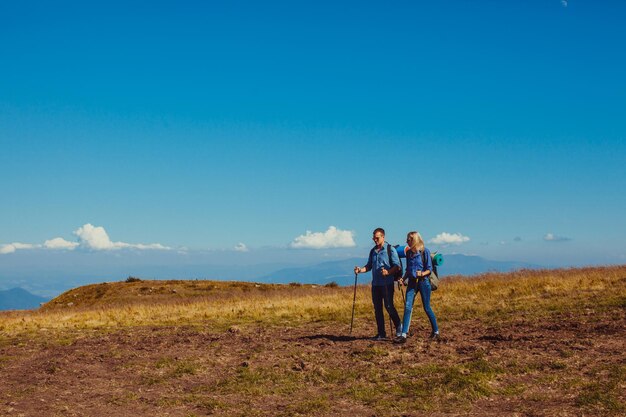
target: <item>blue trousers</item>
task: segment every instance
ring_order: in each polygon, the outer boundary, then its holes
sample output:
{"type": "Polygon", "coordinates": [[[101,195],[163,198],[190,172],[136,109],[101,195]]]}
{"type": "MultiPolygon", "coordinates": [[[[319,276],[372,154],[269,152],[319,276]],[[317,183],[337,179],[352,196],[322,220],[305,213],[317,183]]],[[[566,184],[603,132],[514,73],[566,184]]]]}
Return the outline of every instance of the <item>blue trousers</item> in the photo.
{"type": "Polygon", "coordinates": [[[402,332],[408,334],[412,313],[413,306],[415,298],[415,293],[419,291],[422,301],[423,307],[429,319],[433,333],[439,332],[435,316],[430,305],[431,289],[430,280],[427,278],[418,280],[411,277],[407,286],[405,307],[403,317],[403,321],[402,332]]]}
{"type": "Polygon", "coordinates": [[[391,284],[382,286],[372,286],[372,298],[377,326],[378,335],[382,336],[386,336],[384,313],[382,309],[384,300],[384,305],[396,329],[398,329],[401,324],[401,320],[393,302],[394,289],[393,280],[391,284]]]}

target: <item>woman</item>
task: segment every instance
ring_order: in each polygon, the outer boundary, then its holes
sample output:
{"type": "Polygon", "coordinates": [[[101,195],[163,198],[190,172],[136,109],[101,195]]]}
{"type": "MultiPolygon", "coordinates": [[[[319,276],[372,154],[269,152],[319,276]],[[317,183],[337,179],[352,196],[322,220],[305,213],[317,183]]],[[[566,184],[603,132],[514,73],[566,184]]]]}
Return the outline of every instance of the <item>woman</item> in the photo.
{"type": "Polygon", "coordinates": [[[430,251],[425,248],[423,239],[418,232],[412,231],[407,234],[406,269],[403,279],[403,284],[408,283],[403,319],[402,334],[393,341],[397,343],[405,343],[407,338],[411,319],[412,311],[416,291],[420,293],[421,298],[424,310],[429,318],[432,330],[429,339],[434,340],[439,338],[439,332],[435,316],[430,305],[431,287],[429,277],[432,270],[432,261],[430,251]]]}

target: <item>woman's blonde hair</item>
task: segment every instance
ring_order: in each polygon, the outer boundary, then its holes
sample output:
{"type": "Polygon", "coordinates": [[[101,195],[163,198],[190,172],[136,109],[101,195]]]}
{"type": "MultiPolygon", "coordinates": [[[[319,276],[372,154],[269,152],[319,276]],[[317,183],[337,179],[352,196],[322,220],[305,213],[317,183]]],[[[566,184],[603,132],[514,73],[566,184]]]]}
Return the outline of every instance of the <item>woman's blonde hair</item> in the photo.
{"type": "Polygon", "coordinates": [[[417,253],[424,250],[424,242],[422,237],[419,232],[415,231],[412,231],[407,234],[407,241],[412,238],[411,243],[410,247],[409,245],[410,250],[414,253],[417,253]]]}

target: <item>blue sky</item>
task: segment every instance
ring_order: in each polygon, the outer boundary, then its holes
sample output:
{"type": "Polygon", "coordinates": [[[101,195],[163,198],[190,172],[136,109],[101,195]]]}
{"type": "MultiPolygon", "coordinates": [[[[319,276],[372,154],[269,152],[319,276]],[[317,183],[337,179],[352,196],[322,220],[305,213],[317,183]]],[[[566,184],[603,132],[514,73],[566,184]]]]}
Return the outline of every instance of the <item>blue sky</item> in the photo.
{"type": "Polygon", "coordinates": [[[409,230],[419,230],[437,250],[553,265],[626,263],[626,102],[625,1],[551,1],[520,2],[484,1],[414,2],[127,2],[5,2],[0,5],[0,248],[0,268],[12,255],[44,267],[65,250],[84,260],[94,251],[158,257],[165,250],[172,265],[178,252],[201,251],[225,254],[214,261],[247,263],[349,256],[367,252],[373,227],[384,226],[391,241],[400,243],[409,230]],[[85,232],[84,224],[104,228],[109,240],[85,232]],[[63,250],[44,244],[56,237],[63,250]],[[338,231],[319,236],[332,226],[338,231]]]}

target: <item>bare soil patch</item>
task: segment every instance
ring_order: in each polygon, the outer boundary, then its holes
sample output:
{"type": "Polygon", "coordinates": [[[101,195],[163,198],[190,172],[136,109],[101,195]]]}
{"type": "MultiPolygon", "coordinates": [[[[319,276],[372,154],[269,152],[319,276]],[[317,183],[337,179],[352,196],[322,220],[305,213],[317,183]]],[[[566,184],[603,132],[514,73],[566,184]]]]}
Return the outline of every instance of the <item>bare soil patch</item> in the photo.
{"type": "Polygon", "coordinates": [[[54,333],[43,331],[37,336],[5,339],[0,346],[0,416],[147,416],[260,415],[379,416],[464,415],[487,416],[562,416],[623,415],[626,401],[626,316],[623,305],[596,311],[590,309],[575,313],[556,312],[543,318],[510,317],[506,320],[475,318],[446,322],[445,316],[440,318],[443,336],[439,343],[428,343],[427,319],[415,311],[413,335],[405,345],[368,341],[375,329],[373,320],[357,320],[352,336],[345,325],[323,322],[294,327],[249,325],[218,332],[208,327],[132,327],[113,332],[89,331],[54,333]]]}

